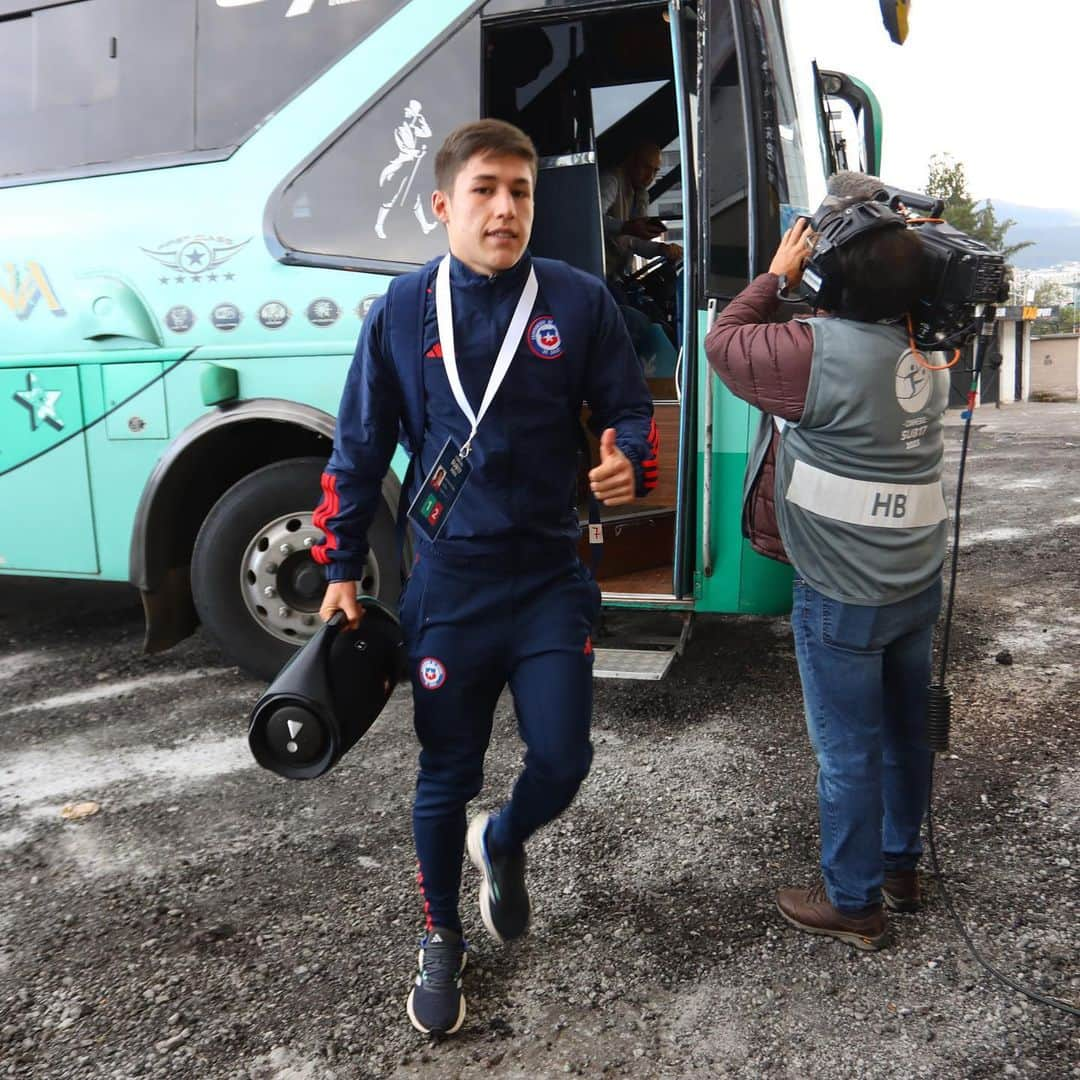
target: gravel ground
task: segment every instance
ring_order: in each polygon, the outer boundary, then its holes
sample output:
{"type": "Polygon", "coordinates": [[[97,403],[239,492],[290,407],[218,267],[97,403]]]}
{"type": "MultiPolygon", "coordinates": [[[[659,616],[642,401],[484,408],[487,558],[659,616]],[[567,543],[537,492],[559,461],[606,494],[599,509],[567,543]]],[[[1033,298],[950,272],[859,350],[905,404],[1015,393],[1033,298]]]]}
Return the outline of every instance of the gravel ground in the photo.
{"type": "MultiPolygon", "coordinates": [[[[337,771],[315,784],[288,784],[254,767],[245,751],[245,716],[261,686],[230,669],[200,636],[159,657],[140,656],[141,614],[127,587],[0,579],[0,1067],[0,1074],[46,1080],[141,1077],[330,1080],[375,1077],[997,1077],[1080,1078],[1080,1029],[1074,1021],[997,987],[970,959],[933,883],[924,913],[892,918],[892,948],[870,955],[789,929],[772,908],[775,887],[811,881],[818,857],[813,762],[805,737],[790,632],[785,620],[701,618],[685,656],[664,684],[597,684],[594,769],[572,811],[529,846],[535,927],[526,941],[504,949],[486,939],[474,902],[476,875],[466,873],[469,1019],[458,1038],[433,1043],[413,1032],[403,1011],[420,927],[409,819],[415,760],[407,694],[399,691],[377,724],[337,771]],[[62,805],[94,799],[101,811],[77,822],[61,819],[62,805]]],[[[967,490],[955,635],[953,750],[937,765],[938,844],[950,887],[987,955],[1029,984],[1080,1000],[1080,709],[1080,405],[980,409],[967,490]]],[[[494,807],[511,786],[520,755],[508,699],[500,705],[481,808],[494,807]]],[[[955,463],[960,432],[949,428],[950,460],[955,463]]]]}

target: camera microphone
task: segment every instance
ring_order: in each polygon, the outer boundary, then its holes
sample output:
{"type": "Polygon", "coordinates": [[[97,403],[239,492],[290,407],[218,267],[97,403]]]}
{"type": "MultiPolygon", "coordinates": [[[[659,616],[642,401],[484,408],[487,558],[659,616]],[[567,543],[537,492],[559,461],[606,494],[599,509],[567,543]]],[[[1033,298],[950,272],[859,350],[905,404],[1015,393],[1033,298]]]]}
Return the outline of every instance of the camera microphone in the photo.
{"type": "Polygon", "coordinates": [[[896,210],[903,208],[920,213],[929,218],[941,218],[944,211],[945,203],[941,198],[896,188],[885,185],[881,185],[879,193],[875,198],[888,204],[891,209],[896,210]]]}

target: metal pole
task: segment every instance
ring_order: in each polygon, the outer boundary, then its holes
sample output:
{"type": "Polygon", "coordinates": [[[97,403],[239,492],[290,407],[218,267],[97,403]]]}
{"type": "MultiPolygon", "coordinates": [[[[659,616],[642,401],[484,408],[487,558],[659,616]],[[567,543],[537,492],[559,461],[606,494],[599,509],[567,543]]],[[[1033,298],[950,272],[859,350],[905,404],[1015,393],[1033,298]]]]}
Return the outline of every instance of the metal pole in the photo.
{"type": "MultiPolygon", "coordinates": [[[[713,371],[706,360],[704,367],[704,423],[703,446],[703,496],[702,519],[702,569],[704,577],[712,577],[713,565],[711,546],[712,492],[712,461],[714,400],[713,389],[713,371]]],[[[708,300],[706,334],[711,330],[718,313],[718,302],[715,297],[708,300]]]]}

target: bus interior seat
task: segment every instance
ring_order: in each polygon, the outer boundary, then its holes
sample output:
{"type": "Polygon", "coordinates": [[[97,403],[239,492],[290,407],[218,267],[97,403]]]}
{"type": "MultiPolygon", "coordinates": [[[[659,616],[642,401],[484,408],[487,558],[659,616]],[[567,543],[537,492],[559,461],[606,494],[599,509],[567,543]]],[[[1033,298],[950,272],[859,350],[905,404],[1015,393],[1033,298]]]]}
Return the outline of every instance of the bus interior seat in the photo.
{"type": "Polygon", "coordinates": [[[640,344],[638,350],[645,374],[648,379],[658,379],[674,377],[677,355],[675,348],[661,326],[655,322],[650,325],[644,340],[640,344]]]}
{"type": "Polygon", "coordinates": [[[534,221],[529,250],[536,256],[560,259],[600,279],[605,280],[603,236],[600,208],[598,172],[594,162],[561,162],[557,159],[541,159],[534,199],[534,221]]]}

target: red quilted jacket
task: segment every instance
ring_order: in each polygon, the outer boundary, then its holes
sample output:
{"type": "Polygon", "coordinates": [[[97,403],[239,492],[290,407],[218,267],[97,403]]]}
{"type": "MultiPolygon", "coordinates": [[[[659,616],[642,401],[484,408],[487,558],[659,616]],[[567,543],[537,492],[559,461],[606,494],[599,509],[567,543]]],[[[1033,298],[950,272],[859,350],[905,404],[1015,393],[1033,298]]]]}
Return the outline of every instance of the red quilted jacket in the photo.
{"type": "MultiPolygon", "coordinates": [[[[781,303],[776,297],[779,280],[775,274],[761,274],[731,301],[720,314],[706,338],[705,347],[710,365],[732,393],[770,415],[794,422],[801,418],[807,394],[813,350],[812,328],[802,321],[772,322],[781,303]]],[[[744,515],[744,529],[754,549],[765,556],[788,562],[778,528],[774,503],[775,463],[779,431],[775,431],[763,463],[753,483],[744,515]]]]}

